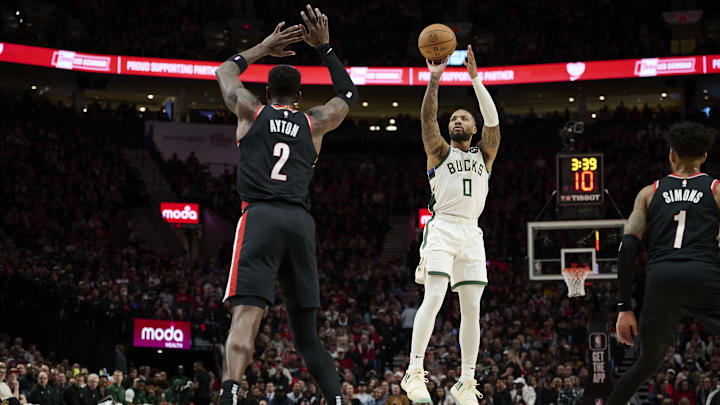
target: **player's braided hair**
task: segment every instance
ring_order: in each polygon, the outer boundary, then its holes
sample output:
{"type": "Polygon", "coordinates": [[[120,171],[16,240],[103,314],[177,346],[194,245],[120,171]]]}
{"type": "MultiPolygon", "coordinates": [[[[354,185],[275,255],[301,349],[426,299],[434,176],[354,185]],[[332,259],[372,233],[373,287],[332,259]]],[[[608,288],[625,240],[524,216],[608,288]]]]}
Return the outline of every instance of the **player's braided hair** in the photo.
{"type": "Polygon", "coordinates": [[[669,135],[670,147],[676,151],[681,158],[700,158],[712,147],[715,135],[715,131],[700,124],[689,122],[682,122],[672,126],[669,130],[669,135]]]}
{"type": "Polygon", "coordinates": [[[268,76],[268,86],[273,97],[284,98],[295,98],[300,87],[301,77],[300,72],[295,68],[288,65],[278,65],[271,69],[268,76]]]}

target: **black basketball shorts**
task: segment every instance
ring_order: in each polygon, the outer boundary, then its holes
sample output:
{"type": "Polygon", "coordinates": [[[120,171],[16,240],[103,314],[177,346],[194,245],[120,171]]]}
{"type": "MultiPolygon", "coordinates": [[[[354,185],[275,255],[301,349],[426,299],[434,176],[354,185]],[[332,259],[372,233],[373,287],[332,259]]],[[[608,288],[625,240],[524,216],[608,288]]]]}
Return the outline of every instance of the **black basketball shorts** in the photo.
{"type": "Polygon", "coordinates": [[[659,339],[664,343],[673,345],[676,341],[679,321],[683,315],[689,315],[716,334],[720,334],[720,267],[710,263],[694,261],[666,261],[648,265],[645,288],[644,304],[642,309],[638,332],[641,339],[659,339]]]}
{"type": "MultiPolygon", "coordinates": [[[[236,297],[262,297],[271,304],[275,304],[275,281],[279,278],[287,305],[298,308],[316,308],[320,306],[319,285],[317,269],[314,219],[305,209],[299,206],[281,202],[243,202],[243,211],[236,228],[232,259],[224,300],[236,297]]],[[[232,302],[244,302],[241,298],[232,302]]]]}

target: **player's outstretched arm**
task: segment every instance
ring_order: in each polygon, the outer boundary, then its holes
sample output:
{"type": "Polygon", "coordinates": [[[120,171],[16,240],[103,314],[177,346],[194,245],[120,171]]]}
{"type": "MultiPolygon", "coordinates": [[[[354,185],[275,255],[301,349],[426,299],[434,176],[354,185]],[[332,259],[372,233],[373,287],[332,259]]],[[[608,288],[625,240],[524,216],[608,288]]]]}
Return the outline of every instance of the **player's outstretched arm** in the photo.
{"type": "Polygon", "coordinates": [[[450,147],[442,137],[437,119],[438,107],[438,100],[439,80],[447,64],[447,58],[437,65],[427,60],[425,61],[431,74],[421,107],[421,131],[424,147],[427,157],[427,166],[428,170],[440,164],[447,155],[450,147]]]}
{"type": "Polygon", "coordinates": [[[314,9],[308,4],[305,11],[301,12],[301,17],[307,26],[301,26],[303,40],[315,49],[327,66],[331,77],[336,96],[323,105],[313,107],[306,112],[312,121],[312,133],[318,151],[323,135],[339,126],[352,108],[359,100],[358,92],[342,63],[334,52],[329,42],[329,24],[328,17],[317,8],[314,9]]]}
{"type": "Polygon", "coordinates": [[[637,322],[631,308],[632,282],[634,267],[638,252],[640,241],[647,227],[647,210],[654,192],[654,187],[650,185],[643,188],[638,194],[635,201],[633,210],[624,229],[624,235],[620,247],[618,257],[618,309],[619,313],[616,328],[619,342],[633,346],[633,336],[637,335],[637,322]]]}
{"type": "Polygon", "coordinates": [[[281,57],[296,55],[294,51],[285,50],[286,45],[302,41],[302,33],[299,25],[294,25],[283,30],[284,22],[280,22],[272,33],[260,43],[253,47],[238,54],[232,56],[218,67],[215,74],[221,90],[222,95],[226,105],[241,121],[245,120],[252,121],[255,111],[260,104],[259,100],[248,90],[244,86],[238,77],[247,69],[248,65],[267,55],[281,57]]]}
{"type": "Polygon", "coordinates": [[[499,149],[501,136],[500,134],[498,113],[495,105],[489,93],[482,83],[480,78],[477,73],[477,67],[471,45],[467,46],[467,57],[464,63],[468,70],[478,102],[479,106],[484,122],[481,138],[479,145],[489,172],[492,172],[492,165],[499,149]]]}

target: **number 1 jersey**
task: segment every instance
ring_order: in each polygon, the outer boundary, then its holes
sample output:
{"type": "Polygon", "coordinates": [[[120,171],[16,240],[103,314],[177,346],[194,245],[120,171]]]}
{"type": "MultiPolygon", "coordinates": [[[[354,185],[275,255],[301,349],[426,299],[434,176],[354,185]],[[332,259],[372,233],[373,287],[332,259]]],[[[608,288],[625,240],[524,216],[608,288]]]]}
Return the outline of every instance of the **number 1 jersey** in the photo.
{"type": "Polygon", "coordinates": [[[717,238],[719,230],[720,212],[713,195],[714,188],[718,185],[718,181],[703,173],[699,173],[692,176],[684,177],[672,174],[654,182],[655,191],[647,212],[649,253],[648,264],[670,260],[697,261],[717,264],[719,251],[717,238]]]}
{"type": "Polygon", "coordinates": [[[244,202],[281,201],[302,206],[306,209],[310,209],[309,185],[314,173],[314,165],[318,156],[312,140],[312,122],[308,115],[286,106],[274,105],[266,105],[258,108],[255,114],[255,120],[245,135],[238,143],[239,154],[237,172],[237,190],[244,202]]]}
{"type": "Polygon", "coordinates": [[[477,221],[484,208],[489,186],[489,176],[482,153],[478,147],[471,147],[467,152],[450,146],[447,156],[441,163],[428,171],[428,176],[432,194],[430,200],[428,209],[435,215],[445,215],[473,221],[477,221]]]}

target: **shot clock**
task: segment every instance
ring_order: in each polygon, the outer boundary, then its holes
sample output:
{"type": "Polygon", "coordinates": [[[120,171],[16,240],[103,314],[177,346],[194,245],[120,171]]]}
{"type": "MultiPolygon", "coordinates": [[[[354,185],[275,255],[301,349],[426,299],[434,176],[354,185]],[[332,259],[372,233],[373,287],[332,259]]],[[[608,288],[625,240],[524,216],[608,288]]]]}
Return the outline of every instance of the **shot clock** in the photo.
{"type": "Polygon", "coordinates": [[[603,175],[603,155],[600,153],[591,153],[587,154],[557,154],[557,206],[599,205],[603,203],[604,190],[603,175]]]}

